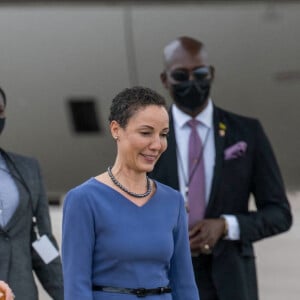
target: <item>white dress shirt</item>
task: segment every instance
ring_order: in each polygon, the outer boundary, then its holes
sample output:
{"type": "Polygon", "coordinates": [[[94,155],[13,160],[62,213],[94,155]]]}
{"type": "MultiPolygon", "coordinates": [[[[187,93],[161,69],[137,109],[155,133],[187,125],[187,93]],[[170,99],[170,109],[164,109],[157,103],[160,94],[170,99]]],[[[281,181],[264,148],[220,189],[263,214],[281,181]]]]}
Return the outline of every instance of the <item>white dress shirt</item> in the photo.
{"type": "MultiPolygon", "coordinates": [[[[195,119],[199,121],[197,128],[198,133],[202,141],[203,148],[203,154],[205,173],[205,196],[206,206],[208,203],[211,191],[216,152],[214,134],[213,111],[213,104],[210,98],[208,104],[206,107],[201,113],[197,115],[195,119]]],[[[188,184],[188,150],[189,138],[191,129],[187,122],[193,118],[178,109],[176,105],[172,105],[172,113],[174,121],[174,128],[177,145],[177,160],[179,179],[179,188],[186,202],[187,200],[185,191],[188,184]]],[[[227,221],[228,227],[228,234],[227,239],[235,240],[239,240],[240,232],[238,222],[235,216],[229,215],[223,215],[227,221]]]]}

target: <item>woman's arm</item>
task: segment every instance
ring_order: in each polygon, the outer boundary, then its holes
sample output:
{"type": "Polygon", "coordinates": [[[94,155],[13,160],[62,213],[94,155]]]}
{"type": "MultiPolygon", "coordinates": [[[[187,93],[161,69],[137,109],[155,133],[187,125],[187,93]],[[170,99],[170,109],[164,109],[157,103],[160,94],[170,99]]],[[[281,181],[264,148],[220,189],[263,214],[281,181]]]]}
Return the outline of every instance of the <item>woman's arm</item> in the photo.
{"type": "Polygon", "coordinates": [[[199,296],[195,281],[191,259],[191,255],[190,251],[188,234],[187,217],[186,210],[184,206],[184,201],[180,193],[180,198],[179,201],[180,203],[179,208],[179,212],[177,226],[174,231],[174,251],[173,256],[171,261],[170,272],[170,279],[172,291],[173,299],[176,300],[188,299],[193,300],[199,300],[199,296]]]}
{"type": "Polygon", "coordinates": [[[92,210],[89,205],[86,188],[82,193],[79,189],[75,189],[68,193],[64,202],[63,215],[62,242],[62,255],[64,284],[64,290],[65,300],[83,299],[88,300],[93,300],[92,283],[92,270],[94,243],[94,220],[92,210]]]}

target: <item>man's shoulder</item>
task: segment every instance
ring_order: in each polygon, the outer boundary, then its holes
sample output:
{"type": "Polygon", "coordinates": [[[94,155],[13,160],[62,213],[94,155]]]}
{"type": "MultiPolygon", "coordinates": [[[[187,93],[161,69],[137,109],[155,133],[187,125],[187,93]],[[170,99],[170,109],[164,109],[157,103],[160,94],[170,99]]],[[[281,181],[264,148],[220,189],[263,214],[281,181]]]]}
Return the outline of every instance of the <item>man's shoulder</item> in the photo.
{"type": "Polygon", "coordinates": [[[214,107],[214,115],[217,116],[218,120],[220,120],[220,122],[230,123],[234,124],[235,123],[239,124],[240,123],[246,124],[250,126],[257,126],[260,122],[258,119],[258,118],[247,116],[240,114],[215,106],[214,107]]]}

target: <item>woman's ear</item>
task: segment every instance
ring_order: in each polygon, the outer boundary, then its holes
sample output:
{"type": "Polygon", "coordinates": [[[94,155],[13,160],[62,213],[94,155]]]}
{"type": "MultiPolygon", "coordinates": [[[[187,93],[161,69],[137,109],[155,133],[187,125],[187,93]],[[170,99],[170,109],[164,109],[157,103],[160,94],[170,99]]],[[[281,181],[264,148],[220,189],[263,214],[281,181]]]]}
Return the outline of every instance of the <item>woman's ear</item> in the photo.
{"type": "Polygon", "coordinates": [[[119,132],[120,126],[118,122],[114,120],[112,122],[111,120],[110,127],[111,133],[113,138],[116,140],[118,140],[119,136],[119,132]]]}

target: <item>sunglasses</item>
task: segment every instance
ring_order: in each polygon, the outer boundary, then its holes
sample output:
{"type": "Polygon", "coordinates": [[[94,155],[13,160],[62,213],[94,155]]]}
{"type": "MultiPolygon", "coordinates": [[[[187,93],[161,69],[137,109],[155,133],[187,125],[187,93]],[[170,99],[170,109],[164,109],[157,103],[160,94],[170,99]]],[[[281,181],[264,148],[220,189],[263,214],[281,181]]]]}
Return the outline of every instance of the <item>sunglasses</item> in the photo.
{"type": "Polygon", "coordinates": [[[174,80],[178,82],[184,82],[189,80],[190,76],[190,74],[192,74],[195,80],[211,80],[212,78],[212,67],[210,66],[206,67],[199,67],[191,71],[190,71],[186,69],[177,69],[171,72],[170,75],[172,78],[174,80]]]}

